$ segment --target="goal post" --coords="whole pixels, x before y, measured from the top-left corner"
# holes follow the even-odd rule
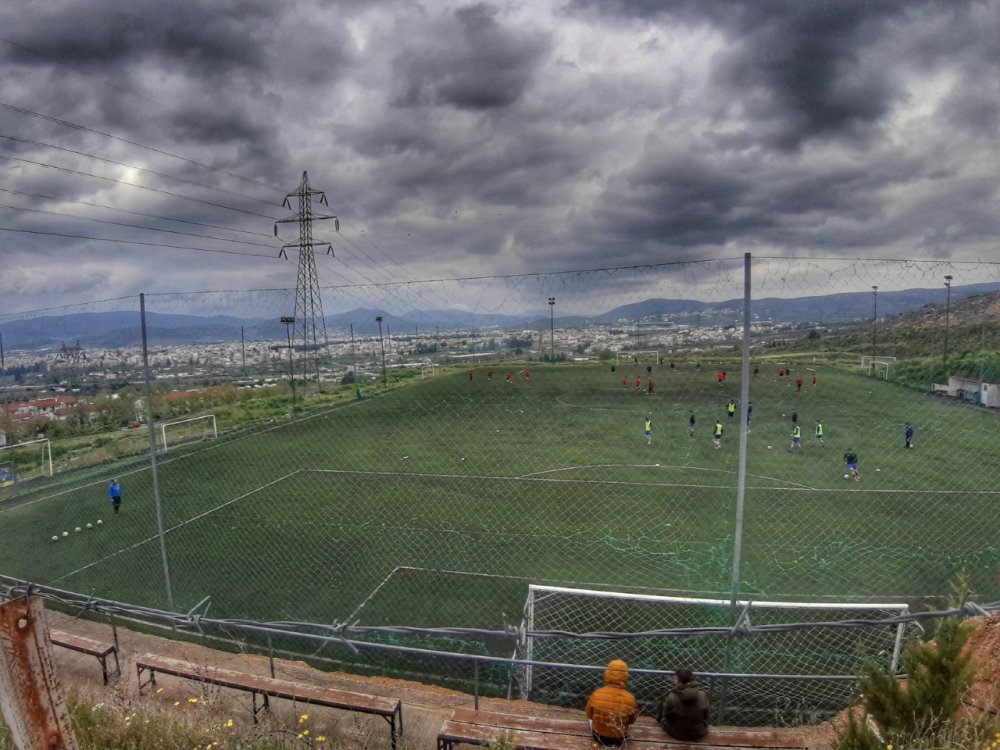
[[[184,444],[217,438],[217,422],[214,414],[208,414],[166,422],[160,424],[161,444],[162,453],[166,453],[170,447],[175,447]]]
[[[868,376],[874,375],[888,381],[891,373],[891,368],[896,362],[897,358],[893,356],[884,356],[862,355],[861,360],[861,368],[865,371]]]
[[[521,699],[558,701],[593,680],[593,672],[574,672],[566,665],[586,665],[597,669],[617,657],[632,666],[669,672],[684,666],[702,674],[731,675],[738,682],[729,685],[729,700],[734,711],[748,715],[759,710],[760,691],[774,691],[775,698],[799,692],[793,712],[834,711],[844,692],[831,688],[831,681],[846,687],[865,661],[878,661],[895,671],[899,664],[907,625],[883,621],[908,613],[908,605],[897,603],[740,601],[529,585],[524,610],[524,636],[518,656],[528,662],[519,673]],[[662,678],[636,674],[636,689],[644,694],[662,690]],[[735,626],[746,626],[737,638],[732,638]],[[817,678],[814,686],[803,679],[808,676]],[[787,629],[758,627],[790,625]]]
[[[659,364],[662,357],[661,351],[657,350],[626,350],[616,352],[616,365],[633,363],[645,365],[650,364]]]
[[[24,481],[44,476],[52,477],[54,473],[51,442],[47,437],[0,447],[0,486],[9,486],[20,481]]]

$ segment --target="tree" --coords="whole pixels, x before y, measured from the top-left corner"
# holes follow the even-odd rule
[[[860,685],[866,713],[875,721],[884,742],[903,748],[917,744],[929,747],[941,747],[938,741],[943,732],[950,727],[972,682],[974,671],[970,653],[963,653],[968,637],[968,627],[955,616],[937,621],[933,641],[912,643],[904,651],[903,668],[908,677],[904,684],[883,665],[868,662],[863,669]],[[866,750],[882,743],[865,721],[854,722],[853,718],[838,738],[836,747],[840,750]],[[967,577],[963,571],[953,589],[963,603],[967,592]]]

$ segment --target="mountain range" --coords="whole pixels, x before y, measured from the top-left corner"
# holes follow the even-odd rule
[[[0,333],[5,349],[50,351],[79,344],[83,349],[131,347],[142,343],[138,311],[113,311],[12,319],[0,324]],[[452,309],[414,310],[398,316],[375,308],[359,308],[325,317],[329,338],[346,338],[350,332],[359,337],[379,334],[376,316],[382,316],[386,334],[406,335],[412,332],[423,333],[433,329],[446,332],[492,329],[514,331],[548,329],[550,322],[548,316],[483,314]],[[617,307],[591,316],[555,316],[555,326],[565,328],[608,326],[627,327],[636,323],[665,320],[682,324],[713,325],[740,324],[744,301],[738,298],[719,302],[654,298]],[[285,326],[275,319],[245,318],[222,315],[201,316],[147,312],[147,337],[151,346],[216,343],[246,340],[283,340],[286,335]],[[875,300],[872,292],[850,292],[819,296],[752,300],[751,311],[755,319],[783,323],[837,324],[872,318]],[[922,307],[942,296],[942,289],[914,289],[878,293],[878,317],[891,317]],[[952,287],[951,298],[956,300],[1000,290],[998,282]]]

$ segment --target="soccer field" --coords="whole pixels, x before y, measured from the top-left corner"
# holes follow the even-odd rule
[[[315,414],[298,416],[253,431],[172,451],[157,466],[175,608],[185,610],[210,595],[213,616],[415,626],[501,627],[504,619],[518,621],[529,582],[655,592],[729,593],[735,551],[739,417],[727,423],[726,401],[740,398],[736,364],[727,365],[727,383],[716,385],[716,365],[654,365],[655,393],[645,393],[646,367],[603,365],[532,367],[530,379],[517,369],[509,384],[499,366],[490,380],[481,365],[470,382],[464,371]],[[967,567],[975,594],[991,595],[1000,568],[1000,459],[983,437],[994,434],[997,414],[904,389],[848,370],[796,367],[805,376],[801,393],[787,378],[778,379],[776,364],[751,381],[752,431],[749,438],[740,592],[758,599],[845,600],[866,597],[917,601],[947,594],[949,579]],[[150,469],[113,472],[99,481],[39,490],[19,504],[0,507],[0,573],[141,605],[166,606]],[[120,516],[112,516],[105,486],[113,474],[121,480],[124,499]],[[845,481],[843,455],[852,448],[859,456],[863,482]],[[790,453],[791,414],[797,411],[804,448]],[[903,426],[909,420],[917,429],[915,450],[903,449]],[[710,435],[716,418],[724,424],[722,448],[715,449]],[[825,447],[813,442],[813,427],[820,418],[825,428]],[[647,415],[653,422],[653,443],[647,446],[642,427]],[[696,414],[696,437],[688,437],[688,412]]]

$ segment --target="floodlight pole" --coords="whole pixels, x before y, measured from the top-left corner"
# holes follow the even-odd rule
[[[295,386],[291,339],[290,330],[296,319],[295,316],[282,316],[279,321],[286,325],[286,334],[288,353],[290,381],[292,394],[292,409],[294,412],[296,399],[296,391]]]
[[[152,376],[149,364],[145,301],[145,293],[139,293],[144,382],[146,402],[146,413],[150,450],[150,470],[157,526],[166,597],[169,609],[173,610],[173,601],[168,556],[166,546],[156,460],[156,441],[151,383]]]
[[[550,296],[548,299],[548,304],[550,308],[550,358],[553,363],[555,362],[554,353],[554,306],[556,301],[554,296]]]
[[[387,387],[386,365],[385,356],[385,351],[382,327],[383,316],[379,315],[375,319],[379,327],[379,336],[381,352],[383,381],[383,388]]]
[[[872,354],[873,362],[876,355],[877,329],[877,298],[878,286],[873,284],[872,288],[874,297],[873,323],[872,336]]]
[[[944,342],[943,365],[946,382],[949,377],[948,366],[948,348],[949,338],[950,316],[950,299],[951,283],[953,279],[952,275],[945,275],[946,296],[946,324]]]

